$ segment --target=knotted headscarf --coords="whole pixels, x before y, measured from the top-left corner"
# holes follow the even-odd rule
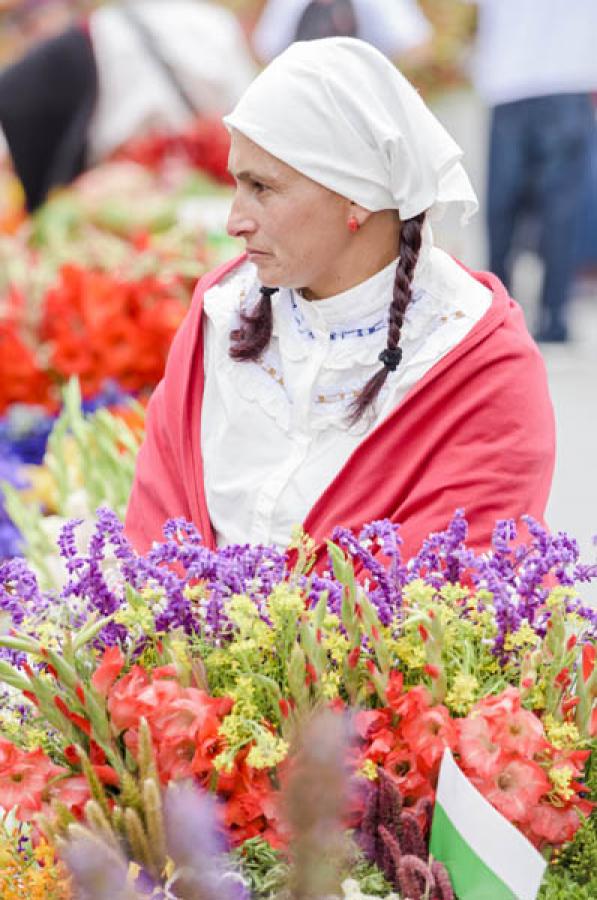
[[[341,37],[295,43],[270,63],[248,88],[231,114],[224,119],[228,127],[236,130],[279,159],[315,181],[371,211],[396,208],[403,221],[428,210],[436,217],[450,204],[459,204],[464,221],[477,210],[477,198],[461,163],[462,151],[427,107],[411,84],[382,53],[364,41]]]

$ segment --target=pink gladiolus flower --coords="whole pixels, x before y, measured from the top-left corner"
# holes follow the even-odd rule
[[[501,748],[504,753],[516,753],[527,758],[531,758],[541,750],[548,746],[542,724],[538,717],[528,710],[520,709],[504,717],[502,721],[494,721],[493,739]]]
[[[544,795],[548,794],[551,788],[550,782],[542,768],[530,760],[512,759],[490,778],[470,778],[473,783],[492,805],[510,821],[522,824],[526,823],[533,808]]]
[[[463,769],[470,775],[475,775],[483,778],[492,777],[500,768],[501,750],[499,744],[493,740],[492,731],[488,722],[483,716],[477,716],[472,718],[468,717],[459,721],[459,735],[458,748]]]

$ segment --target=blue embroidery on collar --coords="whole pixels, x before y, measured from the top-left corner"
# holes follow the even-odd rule
[[[387,320],[381,320],[373,325],[365,328],[355,328],[329,332],[329,341],[343,340],[354,337],[365,337],[387,328]],[[300,309],[295,299],[292,291],[290,291],[290,298],[295,320],[300,334],[315,340],[315,335],[312,330],[307,327]]]

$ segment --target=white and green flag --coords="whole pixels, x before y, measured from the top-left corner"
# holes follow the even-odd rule
[[[447,867],[458,900],[535,900],[547,865],[545,860],[526,838],[482,796],[457,766],[449,749],[445,749],[440,772],[431,834],[430,853]]]

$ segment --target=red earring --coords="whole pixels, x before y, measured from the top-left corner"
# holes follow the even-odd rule
[[[359,230],[360,226],[356,216],[351,216],[348,221],[347,225],[349,230],[353,233],[355,233]]]

